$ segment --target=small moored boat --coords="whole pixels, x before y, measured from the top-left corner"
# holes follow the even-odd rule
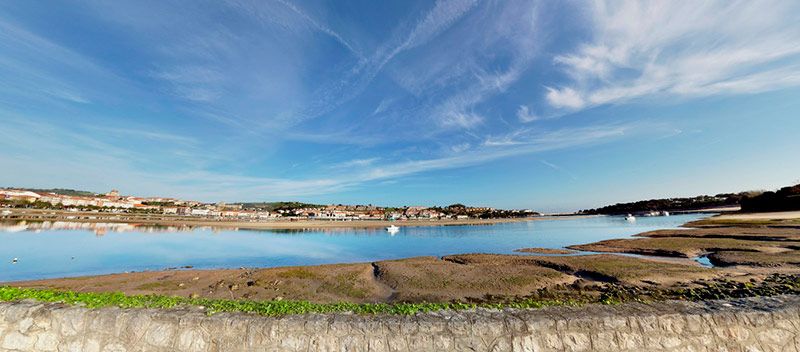
[[[636,221],[636,218],[631,214],[627,214],[627,216],[625,218],[626,221],[632,222]]]
[[[386,227],[387,233],[388,231],[391,235],[392,234],[399,232],[400,228],[400,227],[394,225],[390,225],[392,226]]]

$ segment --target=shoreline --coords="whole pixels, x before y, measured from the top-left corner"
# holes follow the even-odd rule
[[[12,210],[11,214],[0,216],[0,221],[59,222],[91,223],[100,224],[130,224],[136,226],[195,227],[212,227],[228,229],[263,230],[284,230],[342,228],[381,228],[393,225],[404,227],[480,225],[489,225],[518,222],[584,218],[595,215],[546,216],[515,218],[476,219],[413,220],[306,220],[248,221],[199,218],[165,215],[104,213],[96,212],[73,212],[25,209],[25,210]]]

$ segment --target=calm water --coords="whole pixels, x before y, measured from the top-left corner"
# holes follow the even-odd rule
[[[438,256],[463,253],[512,253],[514,249],[529,247],[559,248],[569,245],[623,237],[650,230],[672,228],[707,215],[680,215],[667,217],[642,217],[630,224],[620,217],[598,217],[562,220],[533,221],[482,226],[405,227],[392,237],[384,229],[348,229],[289,231],[266,231],[198,229],[168,232],[123,227],[100,235],[89,229],[60,230],[46,229],[25,230],[25,226],[4,226],[0,233],[0,282],[9,281],[162,269],[174,267],[216,268],[263,267],[370,261],[428,255]],[[19,258],[15,265],[11,258]]]

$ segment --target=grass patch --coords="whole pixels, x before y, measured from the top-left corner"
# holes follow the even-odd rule
[[[550,306],[578,305],[579,302],[568,300],[536,300],[530,299],[507,303],[462,303],[458,302],[446,303],[398,303],[394,304],[376,303],[346,303],[318,304],[305,301],[260,301],[190,298],[156,295],[127,295],[117,292],[98,293],[90,292],[59,291],[43,289],[34,289],[0,286],[0,301],[7,302],[29,299],[44,302],[55,302],[73,305],[81,305],[90,308],[115,307],[126,308],[152,308],[165,309],[192,306],[202,306],[209,315],[221,312],[236,312],[253,313],[265,316],[280,316],[297,314],[318,313],[351,312],[358,314],[378,314],[411,315],[430,311],[474,309],[479,307],[496,309],[507,308],[540,308]]]

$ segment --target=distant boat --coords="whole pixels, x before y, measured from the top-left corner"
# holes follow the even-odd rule
[[[13,263],[11,264],[16,264],[18,262],[18,258],[14,257],[16,258],[13,258],[11,262]]]
[[[625,218],[626,221],[631,222],[635,222],[636,220],[636,218],[631,214],[627,214],[627,216]]]
[[[670,216],[670,213],[667,211],[661,211],[661,215],[664,216]]]
[[[400,227],[394,225],[390,225],[392,226],[386,227],[386,231],[393,235],[400,231]]]

